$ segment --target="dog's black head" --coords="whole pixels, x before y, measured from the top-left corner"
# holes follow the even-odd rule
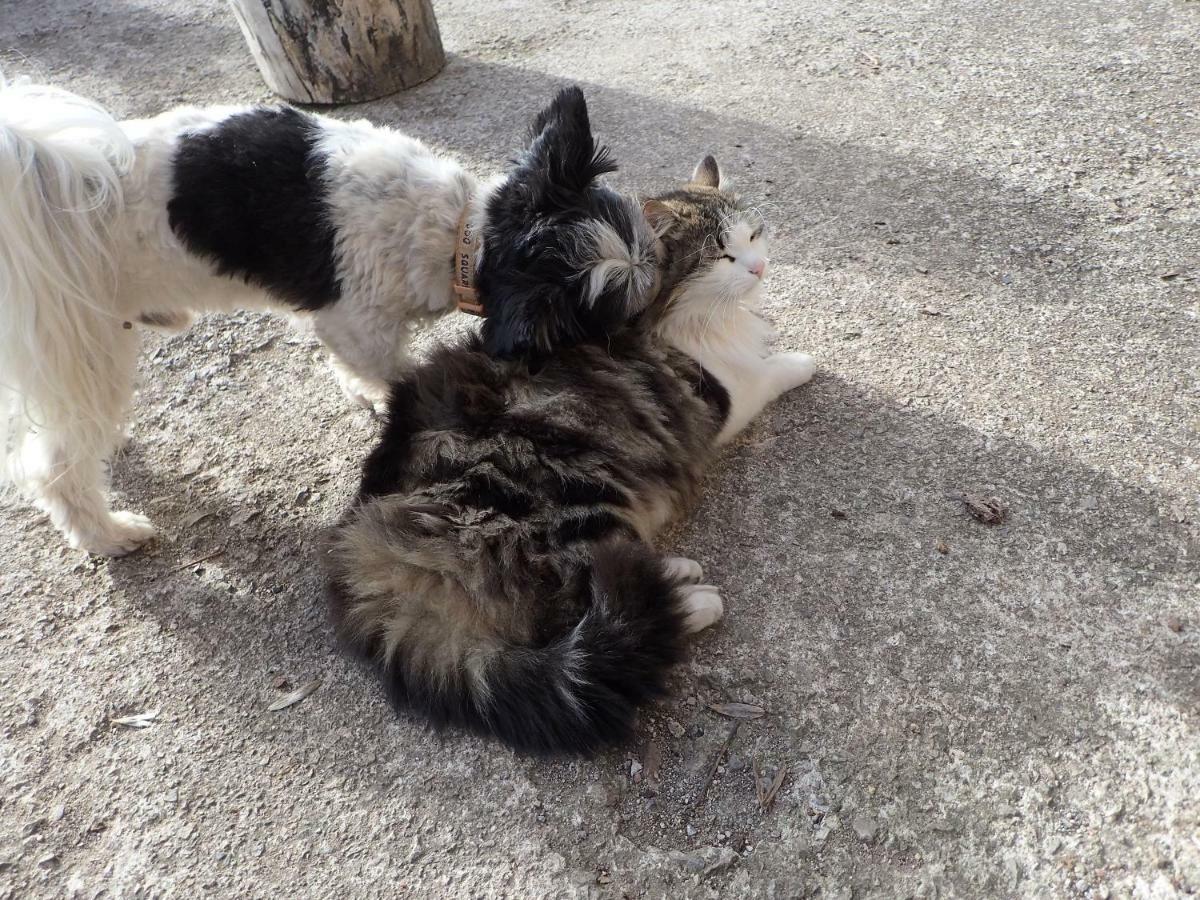
[[[600,183],[601,176],[617,169],[606,148],[599,146],[592,135],[584,95],[578,87],[565,88],[534,120],[529,147],[488,201],[481,256],[476,273],[476,285],[488,311],[482,330],[487,350],[498,357],[535,356],[578,341],[603,338],[645,307],[653,286],[656,265],[654,236],[636,204]]]

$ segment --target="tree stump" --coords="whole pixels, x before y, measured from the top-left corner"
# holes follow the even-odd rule
[[[313,105],[366,101],[409,88],[432,77],[444,66],[445,56],[430,0],[229,0],[264,79],[271,90],[289,100]]]

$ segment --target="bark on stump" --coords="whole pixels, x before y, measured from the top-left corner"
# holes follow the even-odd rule
[[[444,66],[445,57],[431,0],[229,0],[264,79],[271,90],[289,100],[311,105],[366,101],[409,88],[432,77]]]

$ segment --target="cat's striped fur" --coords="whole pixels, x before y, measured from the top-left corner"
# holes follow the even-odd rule
[[[761,353],[761,322],[748,307],[765,266],[765,245],[732,196],[719,190],[715,164],[698,167],[694,183],[646,206],[663,239],[662,289],[647,313],[608,342],[557,350],[536,369],[488,356],[477,339],[440,349],[409,378],[393,387],[386,431],[365,466],[360,496],[332,535],[326,554],[333,616],[343,641],[377,665],[394,699],[439,724],[456,724],[494,735],[516,749],[537,752],[589,752],[628,735],[638,705],[663,691],[666,672],[682,653],[685,634],[716,622],[723,609],[716,588],[699,584],[698,564],[662,558],[650,542],[663,525],[690,505],[731,419],[746,414],[730,405],[751,396],[742,382],[769,380],[775,395],[811,377],[812,360],[795,353],[792,367],[773,367]],[[714,274],[728,265],[758,270],[751,282],[731,267],[723,279]],[[697,314],[712,325],[713,334],[692,333]]]

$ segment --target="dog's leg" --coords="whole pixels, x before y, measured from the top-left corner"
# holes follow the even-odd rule
[[[389,382],[401,375],[400,360],[406,358],[406,348],[411,336],[407,323],[402,319],[383,315],[380,310],[354,303],[348,296],[330,308],[318,311],[314,317],[314,330],[331,354],[331,366],[346,397],[358,405],[381,412],[386,402]]]
[[[381,414],[386,406],[387,386],[385,382],[360,376],[355,372],[334,352],[330,349],[330,366],[346,398],[356,405]]]
[[[33,404],[18,460],[18,476],[25,490],[73,546],[99,555],[118,556],[129,553],[155,534],[149,519],[136,513],[111,510],[106,495],[105,461],[122,435],[122,422],[132,393],[138,346],[137,334],[115,322],[106,338],[106,352],[96,357],[109,371],[90,373],[94,381],[86,394],[90,408],[67,408],[61,397]]]
[[[39,432],[27,437],[22,453],[27,488],[33,493],[35,504],[49,516],[51,523],[63,533],[71,546],[99,555],[120,556],[131,552],[154,535],[154,527],[146,517],[132,512],[110,510],[105,493],[104,461],[94,457],[71,461],[70,443],[77,436],[54,432]]]

